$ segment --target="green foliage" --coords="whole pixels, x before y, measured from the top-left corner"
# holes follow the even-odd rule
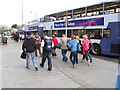
[[[0,29],[0,34],[3,34],[3,30]]]
[[[14,24],[10,27],[13,28],[17,28],[19,26],[16,24]]]

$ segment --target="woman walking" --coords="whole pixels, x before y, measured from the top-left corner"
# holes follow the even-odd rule
[[[63,33],[62,38],[60,43],[61,47],[61,52],[63,57],[62,61],[65,61],[65,63],[68,59],[66,55],[68,49],[66,45],[67,43],[67,39],[65,35]]]
[[[90,61],[88,57],[88,51],[90,46],[90,42],[87,36],[88,35],[85,35],[83,36],[84,40],[82,42],[82,51],[83,57],[81,62],[81,64],[86,57],[86,61],[87,60],[89,67],[91,65]]]
[[[73,35],[71,36],[71,40],[69,44],[67,45],[69,49],[70,48],[71,49],[70,58],[71,63],[72,62],[73,67],[74,69],[74,65],[77,64],[78,64],[78,51],[80,51],[80,44],[77,42],[76,37],[77,36]]]

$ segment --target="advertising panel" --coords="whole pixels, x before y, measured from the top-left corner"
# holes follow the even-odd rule
[[[26,27],[28,28],[24,31],[37,31],[38,30],[38,26],[29,26],[31,27]]]
[[[68,21],[67,26],[68,27],[82,27],[86,26],[84,27],[89,26],[99,26],[104,25],[104,17],[101,17],[97,18],[92,18],[88,19],[74,20]],[[63,22],[55,22],[54,24],[54,28],[62,28],[66,27],[66,25],[65,21]]]

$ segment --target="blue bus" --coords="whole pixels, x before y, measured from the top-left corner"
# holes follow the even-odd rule
[[[83,7],[77,8],[70,10],[59,12],[47,15],[44,16],[44,22],[42,22],[43,29],[43,33],[47,33],[51,36],[53,34],[54,34],[59,38],[61,38],[62,34],[66,34],[67,38],[70,38],[71,35],[78,35],[81,39],[82,41],[82,37],[84,34],[88,34],[90,36],[93,47],[92,49],[92,53],[97,55],[101,54],[106,55],[111,55],[116,56],[120,55],[120,20],[118,16],[120,16],[120,1],[116,1],[112,2],[106,2],[94,5]]]

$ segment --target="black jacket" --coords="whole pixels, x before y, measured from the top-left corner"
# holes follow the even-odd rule
[[[26,37],[24,41],[22,46],[22,50],[28,52],[34,52],[36,49],[36,43],[35,39],[29,36],[30,37]]]

